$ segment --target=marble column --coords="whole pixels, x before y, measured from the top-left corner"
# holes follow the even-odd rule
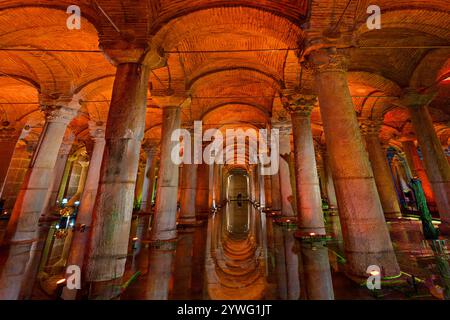
[[[382,121],[366,120],[361,123],[361,131],[366,143],[366,148],[368,153],[379,195],[385,216],[387,218],[391,219],[401,217],[401,213],[398,198],[395,189],[387,158],[387,154],[382,147],[379,138]]]
[[[291,150],[290,137],[291,129],[291,125],[285,124],[273,123],[273,127],[279,130],[279,150],[280,154],[279,163],[279,183],[281,211],[283,216],[290,217],[295,216],[293,205],[293,194],[290,175],[290,169],[289,165]]]
[[[326,193],[328,197],[329,209],[330,211],[334,212],[338,210],[338,205],[336,197],[336,194],[332,172],[330,165],[330,161],[328,152],[325,146],[323,146],[322,151],[322,155],[323,163],[326,179],[326,189],[327,189]]]
[[[196,213],[197,219],[202,220],[208,220],[209,210],[210,210],[208,201],[209,189],[209,171],[210,165],[204,163],[197,165],[197,174],[196,197]]]
[[[428,109],[428,105],[431,101],[433,96],[419,94],[409,89],[403,99],[403,103],[408,107],[411,119],[417,139],[423,155],[425,169],[431,185],[441,220],[440,230],[442,234],[450,235],[450,164],[449,164],[433,125],[433,121]]]
[[[270,175],[265,175],[264,178],[264,184],[265,188],[264,189],[266,205],[266,209],[272,209],[272,189],[271,191],[272,180],[271,182],[272,176]]]
[[[143,187],[142,200],[141,209],[143,212],[150,213],[151,211],[153,192],[154,181],[155,167],[157,151],[157,142],[155,141],[151,142],[147,141],[143,146],[143,148],[146,154],[146,166]]]
[[[179,166],[171,159],[171,154],[179,143],[178,141],[172,141],[171,136],[174,130],[179,129],[181,124],[181,100],[177,102],[159,98],[160,104],[163,109],[163,116],[161,146],[161,156],[158,180],[155,216],[151,236],[151,240],[156,241],[161,241],[174,240],[177,236],[177,228],[176,224],[177,212],[177,200],[179,177]]]
[[[271,210],[274,212],[281,212],[281,200],[280,183],[280,179],[279,172],[277,172],[277,173],[271,176],[271,192],[272,206]]]
[[[98,190],[93,211],[92,226],[87,254],[85,261],[85,280],[89,283],[91,298],[100,299],[110,299],[118,294],[118,287],[113,284],[123,276],[127,253],[133,207],[136,178],[139,162],[141,143],[144,135],[146,114],[149,68],[138,62],[129,62],[127,58],[118,62],[106,128],[105,139],[105,146],[100,173]]]
[[[40,138],[37,149],[30,164],[30,168],[25,179],[21,190],[16,201],[12,215],[8,225],[7,234],[7,238],[12,241],[29,241],[35,239],[39,217],[45,206],[45,200],[53,177],[52,173],[56,163],[58,154],[67,126],[77,113],[75,109],[60,105],[52,106],[47,105],[42,107],[46,115],[46,123]]]
[[[197,174],[197,164],[194,163],[194,153],[191,147],[191,155],[189,163],[183,163],[181,174],[181,184],[180,188],[181,190],[180,209],[179,224],[184,225],[192,225],[196,223],[196,202]],[[193,129],[191,132],[191,145],[194,146],[194,140],[195,138]]]
[[[20,135],[20,132],[15,128],[6,127],[2,127],[0,130],[0,151],[1,149],[0,156],[0,199],[3,192],[4,184],[5,184],[8,171],[14,152],[16,145]]]
[[[326,235],[325,230],[319,181],[316,162],[310,115],[317,101],[317,96],[293,94],[286,97],[289,101],[286,106],[291,115],[294,145],[295,167],[295,176],[296,180],[298,229],[295,236],[300,237],[308,235],[312,233],[320,235]]]
[[[5,251],[5,258],[0,278],[0,299],[18,299],[28,271],[26,266],[34,260],[30,253],[38,239],[38,221],[46,205],[45,201],[51,185],[52,174],[67,126],[77,113],[75,108],[79,104],[73,104],[68,101],[51,101],[44,98],[42,102],[42,108],[46,115],[46,121],[36,150],[18,196],[8,225],[6,234],[3,240],[4,246],[9,245]]]
[[[313,69],[319,98],[322,121],[334,179],[347,261],[347,275],[367,279],[366,269],[371,265],[378,265],[382,270],[382,276],[398,276],[400,271],[393,248],[368,156],[364,146],[347,80],[347,74],[348,56],[340,49],[328,48],[314,51],[310,53],[307,59],[308,66]]]
[[[106,128],[104,122],[97,122],[89,121],[89,128],[90,134],[94,143],[88,171],[86,179],[85,186],[80,202],[75,228],[73,230],[74,233],[69,256],[67,260],[67,266],[74,265],[78,266],[82,268],[88,240],[89,231],[92,224],[92,213],[94,206],[99,183],[101,167],[105,146],[105,132]],[[63,290],[62,298],[65,300],[75,300],[77,297],[77,289],[71,290],[66,287]]]

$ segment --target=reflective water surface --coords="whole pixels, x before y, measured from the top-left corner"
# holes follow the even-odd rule
[[[397,257],[402,273],[402,278],[379,290],[369,291],[364,284],[353,283],[344,273],[345,259],[338,215],[326,215],[327,232],[332,238],[326,241],[299,241],[294,238],[295,226],[279,222],[254,208],[249,202],[231,202],[213,215],[206,222],[195,226],[179,228],[178,240],[168,245],[155,247],[147,239],[146,228],[148,216],[135,217],[133,221],[126,272],[116,285],[120,286],[118,299],[250,299],[267,300],[277,299],[290,300],[302,299],[313,300],[355,299],[450,299],[450,271],[446,238],[436,242],[424,241],[419,220],[405,218],[388,222]],[[31,255],[29,249],[17,246],[2,251],[2,259],[10,262],[3,266],[10,269],[1,280],[3,293],[21,292],[21,297],[31,299],[57,299],[59,294],[57,281],[64,277],[65,264],[70,246],[71,233],[55,236],[55,226],[43,224],[41,240],[32,245]],[[20,278],[29,279],[27,287],[17,287]],[[0,237],[6,226],[6,221],[0,221]],[[19,273],[20,266],[26,269]]]

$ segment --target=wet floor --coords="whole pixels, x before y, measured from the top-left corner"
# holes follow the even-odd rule
[[[419,220],[405,218],[388,222],[393,244],[402,273],[402,278],[379,290],[371,291],[363,284],[357,284],[344,275],[345,257],[338,215],[326,215],[327,233],[331,236],[331,240],[320,242],[297,241],[294,237],[295,225],[281,224],[257,210],[248,202],[231,202],[202,225],[179,228],[178,241],[171,246],[161,247],[152,247],[150,242],[145,240],[142,226],[144,217],[133,219],[126,273],[121,280],[122,293],[119,298],[124,300],[131,299],[233,299],[280,300],[372,299],[442,299],[450,296],[450,271],[446,239],[436,242],[424,241]],[[64,268],[60,266],[71,235],[55,237],[52,227],[48,236],[43,239],[41,246],[42,258],[32,263],[39,269],[37,280],[29,294],[30,299],[56,299],[55,284],[64,274]],[[0,221],[0,235],[7,225]]]

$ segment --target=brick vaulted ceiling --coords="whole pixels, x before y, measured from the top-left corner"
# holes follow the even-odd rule
[[[364,118],[384,117],[382,139],[393,142],[401,136],[412,132],[407,112],[398,102],[402,89],[412,86],[420,88],[433,87],[439,93],[430,108],[438,134],[443,144],[447,146],[450,135],[450,81],[441,81],[450,75],[450,5],[447,0],[398,0],[394,1],[344,0],[241,0],[75,0],[67,1],[45,0],[2,0],[0,5],[0,115],[2,122],[27,124],[39,131],[43,121],[38,102],[41,95],[54,97],[75,95],[83,101],[80,115],[70,126],[80,142],[88,140],[87,120],[106,121],[115,70],[98,48],[100,44],[126,37],[136,43],[150,43],[163,49],[167,56],[167,66],[152,71],[150,89],[155,91],[171,89],[191,95],[192,103],[183,109],[183,122],[202,120],[211,126],[265,126],[272,118],[283,114],[279,94],[282,89],[304,88],[314,90],[309,71],[302,69],[299,63],[305,38],[337,32],[352,45],[350,70],[348,76],[357,115]],[[150,91],[147,116],[147,138],[157,138],[160,134],[161,110],[151,99]],[[382,29],[369,31],[366,26],[367,8],[371,4],[378,4],[382,10]],[[66,26],[67,7],[74,4],[80,6],[83,19],[81,30],[68,30]],[[312,116],[314,134],[319,141],[322,135],[320,114],[316,109]],[[109,21],[102,11],[114,22]]]

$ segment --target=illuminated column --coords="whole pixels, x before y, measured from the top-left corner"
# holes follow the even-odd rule
[[[333,212],[338,210],[338,206],[336,197],[336,193],[334,185],[334,182],[330,165],[329,155],[325,145],[322,148],[322,155],[323,163],[326,179],[326,186],[329,205],[329,210]]]
[[[76,220],[76,225],[73,231],[74,233],[69,256],[67,262],[67,266],[74,265],[78,266],[82,268],[84,261],[85,251],[88,244],[88,237],[92,222],[92,213],[94,206],[98,188],[102,161],[105,145],[105,124],[101,122],[94,122],[90,121],[89,126],[90,134],[94,144],[84,189],[81,199]],[[66,300],[74,300],[77,296],[77,290],[69,290],[65,286],[62,297]]]
[[[183,163],[181,174],[182,174],[180,187],[181,191],[180,212],[179,223],[183,225],[191,225],[196,223],[196,199],[197,177],[197,164],[194,163],[194,158],[195,160],[193,149],[195,137],[194,134],[194,129],[190,130],[191,142],[190,140],[191,146],[190,148],[191,152],[190,163]]]
[[[401,213],[397,195],[395,189],[392,176],[390,171],[386,153],[383,149],[380,142],[379,137],[382,121],[365,120],[361,126],[361,131],[366,143],[366,147],[369,157],[370,162],[372,167],[377,188],[383,209],[386,218],[396,218],[401,217]]]
[[[339,213],[347,261],[347,273],[352,276],[367,278],[366,269],[371,265],[378,265],[382,270],[382,276],[398,276],[400,271],[392,245],[372,170],[362,139],[347,80],[347,56],[339,49],[329,48],[313,51],[308,57],[308,66],[313,68],[320,104],[320,108],[327,148],[329,152],[339,209]]]
[[[142,200],[141,209],[143,212],[150,213],[151,211],[155,173],[156,158],[158,151],[157,141],[148,141],[142,145],[147,157],[146,164],[145,178],[144,180]]]
[[[279,130],[279,150],[280,154],[279,163],[279,180],[280,200],[282,215],[285,216],[291,217],[295,215],[294,210],[292,204],[293,195],[290,176],[290,170],[289,165],[291,149],[290,138],[291,129],[291,125],[287,123],[280,123],[276,122],[272,123],[274,128]]]
[[[181,121],[181,105],[186,99],[185,97],[158,97],[157,103],[163,108],[163,116],[161,146],[161,159],[158,180],[155,216],[151,236],[151,240],[156,241],[163,241],[174,240],[177,236],[177,228],[176,224],[177,212],[177,201],[179,177],[179,165],[173,161],[171,155],[173,151],[179,143],[179,141],[171,141],[172,134],[175,130],[180,129]]]
[[[118,294],[119,288],[115,284],[123,276],[127,254],[134,198],[134,193],[142,140],[144,136],[147,102],[147,97],[150,69],[156,67],[162,59],[154,50],[149,52],[144,48],[135,47],[124,50],[120,43],[115,47],[116,43],[104,48],[105,52],[117,65],[116,74],[106,128],[105,138],[106,142],[100,173],[98,191],[93,211],[92,227],[85,266],[85,279],[90,287],[90,297],[98,299],[110,299]]]
[[[34,243],[38,240],[38,221],[46,205],[47,196],[53,177],[52,173],[55,165],[60,147],[68,124],[77,113],[76,107],[80,104],[73,104],[69,101],[51,101],[42,99],[42,108],[46,115],[46,122],[36,150],[18,196],[7,228],[7,232],[4,238],[4,244],[9,244],[9,250],[5,253],[7,257],[3,266],[0,278],[0,299],[18,299],[20,294],[21,286],[26,279],[27,265],[32,258],[30,254]]]
[[[204,163],[197,165],[197,174],[196,197],[196,211],[197,219],[204,220],[208,220],[209,210],[208,202],[209,188],[209,173],[210,165]]]
[[[423,156],[425,169],[431,185],[441,220],[440,230],[442,234],[450,235],[450,166],[434,128],[432,119],[428,109],[428,105],[431,101],[433,96],[422,95],[410,90],[405,95],[402,102],[408,107],[411,119]]]
[[[300,237],[312,233],[325,235],[325,231],[320,188],[315,155],[310,116],[315,104],[317,103],[317,97],[308,95],[291,94],[287,98],[286,107],[291,115],[293,132],[295,163],[295,170],[297,201],[298,231],[295,235]]]
[[[65,106],[57,105],[46,105],[42,107],[46,115],[46,123],[40,138],[40,141],[34,155],[28,172],[18,197],[10,220],[8,225],[7,238],[14,242],[17,241],[32,241],[36,235],[39,217],[45,206],[45,200],[53,177],[52,173],[57,160],[58,153],[68,124],[78,112],[74,109],[80,105],[72,105],[68,107],[69,102],[65,102]]]
[[[280,183],[279,170],[278,172],[271,176],[271,191],[272,207],[272,211],[277,212],[281,212],[281,200]]]
[[[15,128],[9,127],[0,127],[0,151],[1,149],[0,156],[0,197],[3,192],[4,185],[6,180],[7,173],[13,156],[16,145],[20,135],[20,131]]]

